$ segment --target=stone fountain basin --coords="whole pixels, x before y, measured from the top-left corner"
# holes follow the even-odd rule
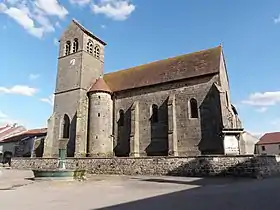
[[[74,180],[77,173],[77,171],[76,170],[66,169],[35,169],[33,170],[32,170],[34,175],[34,179],[37,180],[65,180],[69,181],[70,180]]]

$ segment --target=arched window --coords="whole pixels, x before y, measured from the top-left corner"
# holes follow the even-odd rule
[[[69,55],[71,50],[71,42],[69,41],[66,42],[65,51],[65,55]]]
[[[152,123],[157,123],[158,121],[158,106],[154,104],[152,106],[152,118],[151,119]]]
[[[93,42],[90,40],[88,40],[87,45],[87,51],[89,54],[93,54]]]
[[[190,106],[189,109],[190,107],[190,117],[193,118],[198,118],[198,105],[196,99],[193,98],[189,100],[191,101],[189,102]]]
[[[99,59],[100,57],[100,48],[97,44],[94,49],[94,56]]]
[[[124,126],[124,110],[121,109],[119,112],[119,126]]]
[[[66,113],[63,118],[62,127],[63,131],[62,129],[62,138],[69,138],[70,136],[70,119],[68,115]]]
[[[77,52],[79,47],[78,39],[76,38],[75,37],[73,44],[73,53]]]

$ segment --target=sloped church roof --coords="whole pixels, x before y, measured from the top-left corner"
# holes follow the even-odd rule
[[[217,47],[175,57],[153,62],[135,67],[110,73],[104,74],[104,79],[107,84],[112,92],[114,92],[147,86],[179,80],[212,74],[219,73],[220,62],[222,50],[221,46]]]

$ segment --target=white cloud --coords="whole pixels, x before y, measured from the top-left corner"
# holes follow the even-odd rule
[[[45,98],[41,98],[40,101],[50,104],[52,107],[54,103],[54,95],[50,95],[49,97]]]
[[[49,15],[56,16],[57,16],[62,19],[65,18],[66,15],[68,15],[68,10],[67,12],[66,8],[59,4],[60,3],[56,0],[36,0],[35,3],[36,6],[47,14]]]
[[[6,1],[8,3],[13,5],[20,2],[22,0],[3,0]]]
[[[100,1],[95,1],[95,3],[93,3],[92,8],[93,13],[98,14],[102,14],[109,18],[113,19],[114,20],[122,21],[127,19],[135,9],[136,7],[128,0],[98,0]]]
[[[1,93],[6,94],[12,94],[28,96],[32,96],[36,94],[38,90],[34,88],[28,87],[30,86],[20,85],[16,85],[14,86],[9,88],[5,87],[0,87],[0,95]]]
[[[43,28],[37,27],[36,27],[34,22],[31,18],[28,13],[28,11],[23,8],[20,9],[15,7],[11,7],[9,8],[2,6],[2,8],[4,9],[0,9],[0,11],[4,13],[13,19],[19,24],[26,30],[31,34],[39,38],[40,38],[43,36],[44,30]],[[1,5],[0,3],[0,7],[1,8]]]
[[[30,74],[29,76],[29,80],[34,80],[40,77],[40,75],[38,74]]]
[[[56,0],[4,0],[4,2],[0,3],[0,13],[4,13],[14,20],[20,25],[30,34],[36,37],[41,38],[47,33],[55,31],[54,25],[59,26],[59,22],[52,17],[56,17],[60,19],[66,18],[64,17],[68,15],[68,12],[65,7],[64,7]]]
[[[280,91],[277,91],[273,92],[267,92],[261,93],[259,92],[251,94],[247,100],[242,101],[242,103],[254,106],[261,106],[263,107],[268,106],[272,106],[277,104],[280,103]]]
[[[71,5],[72,4],[76,4],[80,6],[83,6],[88,4],[92,1],[90,0],[70,0]]]

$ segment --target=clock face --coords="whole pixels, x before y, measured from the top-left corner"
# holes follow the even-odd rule
[[[70,60],[70,65],[75,65],[75,59],[76,58]]]

